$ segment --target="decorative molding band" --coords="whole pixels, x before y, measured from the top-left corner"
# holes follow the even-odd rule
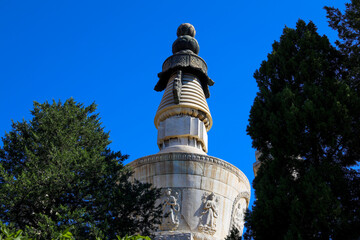
[[[170,117],[180,115],[186,115],[198,118],[202,121],[203,121],[208,131],[211,129],[212,125],[212,118],[209,112],[205,114],[204,110],[195,105],[185,104],[180,104],[178,105],[172,105],[162,109],[157,112],[154,121],[155,126],[158,130],[159,123]]]
[[[247,178],[243,172],[239,169],[233,165],[221,159],[214,157],[206,155],[191,153],[161,153],[152,155],[142,157],[131,162],[126,165],[132,168],[137,168],[141,166],[158,162],[169,161],[194,161],[206,163],[215,164],[220,166],[226,169],[237,176],[239,178],[246,184],[247,189],[251,190],[250,184]]]
[[[187,54],[182,54],[178,53],[178,54],[168,57],[164,62],[162,66],[162,71],[165,72],[173,68],[180,67],[190,67],[201,70],[202,72],[207,73],[207,65],[205,61],[200,57],[197,55],[191,54],[185,53]]]
[[[174,80],[178,77],[175,72],[170,78],[156,113],[154,121],[156,128],[158,128],[161,121],[163,121],[167,118],[178,115],[187,115],[198,118],[203,121],[208,131],[209,131],[212,125],[212,119],[208,105],[200,83],[198,78],[194,75],[187,73],[183,73],[182,78],[182,85],[180,94],[181,98],[178,103],[175,102],[174,97],[173,89],[174,85]]]

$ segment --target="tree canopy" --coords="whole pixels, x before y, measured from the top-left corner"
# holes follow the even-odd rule
[[[348,77],[350,85],[355,89],[360,92],[360,0],[351,0],[350,2],[345,4],[346,9],[343,14],[339,9],[332,7],[325,7],[329,21],[330,26],[334,29],[338,31],[339,40],[336,41],[336,44],[347,60],[344,65],[348,73]]]
[[[151,188],[150,184],[144,184],[137,181],[130,182],[131,171],[124,166],[123,162],[129,156],[110,150],[109,133],[105,132],[100,121],[99,115],[95,113],[96,107],[95,103],[86,107],[70,98],[63,105],[60,101],[51,103],[46,102],[42,104],[35,102],[31,113],[33,117],[30,121],[13,122],[11,131],[2,138],[3,145],[0,149],[0,221],[13,223],[14,227],[22,229],[36,239],[51,239],[59,232],[71,227],[70,231],[79,239],[93,239],[97,237],[108,239],[114,239],[116,235],[123,236],[137,233],[147,235],[159,222],[161,210],[154,204],[160,193],[158,189]]]
[[[253,147],[261,152],[261,165],[253,184],[256,196],[253,208],[246,216],[246,228],[245,239],[352,239],[359,236],[360,222],[359,215],[359,172],[351,167],[359,163],[360,155],[359,121],[360,111],[360,97],[345,78],[349,74],[344,66],[344,55],[331,45],[327,37],[318,35],[315,24],[299,20],[295,29],[285,28],[279,42],[274,42],[272,51],[254,74],[259,90],[252,106],[247,131],[253,141]]]

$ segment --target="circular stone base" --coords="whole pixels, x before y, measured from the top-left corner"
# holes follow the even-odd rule
[[[164,204],[164,209],[165,215],[160,232],[164,236],[174,231],[184,233],[191,233],[195,240],[200,239],[212,239],[224,240],[233,225],[240,230],[243,226],[243,211],[247,207],[240,203],[241,199],[245,199],[248,206],[250,195],[250,185],[246,176],[237,168],[231,164],[223,160],[213,157],[201,154],[172,152],[173,153],[161,153],[140,158],[127,165],[133,169],[134,173],[133,178],[137,179],[142,182],[152,183],[156,187],[163,189],[163,194],[159,202]]]

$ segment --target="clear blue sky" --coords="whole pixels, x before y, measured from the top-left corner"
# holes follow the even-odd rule
[[[194,25],[197,32],[196,38],[200,45],[200,55],[208,63],[208,74],[216,82],[210,89],[211,96],[208,101],[214,124],[209,133],[209,155],[223,159],[235,165],[245,173],[251,182],[254,178],[252,165],[255,160],[255,151],[251,146],[251,138],[245,134],[250,109],[257,91],[257,87],[252,75],[271,50],[272,43],[280,37],[284,26],[293,27],[298,19],[311,20],[317,25],[321,35],[326,34],[333,43],[337,37],[336,32],[329,28],[323,6],[334,6],[344,10],[344,0],[304,0],[300,1],[278,0],[188,1],[70,1],[22,1],[0,0],[0,136],[11,129],[11,118],[15,121],[29,120],[33,101],[43,102],[52,99],[64,101],[70,97],[87,105],[95,101],[104,126],[111,136],[113,150],[119,150],[130,155],[129,162],[143,156],[158,153],[156,142],[157,131],[153,123],[154,116],[163,94],[153,91],[163,62],[171,53],[171,46],[176,37],[176,29],[181,23],[188,22]]]

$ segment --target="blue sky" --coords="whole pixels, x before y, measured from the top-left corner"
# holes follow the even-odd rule
[[[209,155],[223,159],[235,165],[245,173],[251,183],[254,177],[252,165],[255,160],[255,151],[251,146],[251,138],[245,134],[250,109],[257,91],[257,87],[252,75],[271,51],[271,44],[280,38],[284,26],[294,27],[299,18],[307,21],[311,20],[316,24],[321,35],[326,34],[333,43],[337,37],[337,33],[328,27],[324,6],[334,6],[344,10],[344,0],[315,0],[291,1],[287,0],[219,1],[60,1],[22,1],[0,0],[0,136],[11,129],[11,120],[20,121],[29,119],[33,101],[43,102],[52,99],[64,101],[70,97],[87,105],[96,101],[105,130],[110,131],[113,150],[119,150],[130,155],[129,162],[143,156],[158,153],[156,142],[157,131],[153,123],[154,116],[163,94],[153,91],[163,62],[171,53],[171,46],[176,37],[176,29],[181,23],[188,22],[194,25],[197,32],[196,37],[200,46],[200,55],[208,63],[208,74],[216,82],[210,89],[211,96],[208,101],[214,124],[209,133]],[[252,192],[251,203],[255,200]]]

